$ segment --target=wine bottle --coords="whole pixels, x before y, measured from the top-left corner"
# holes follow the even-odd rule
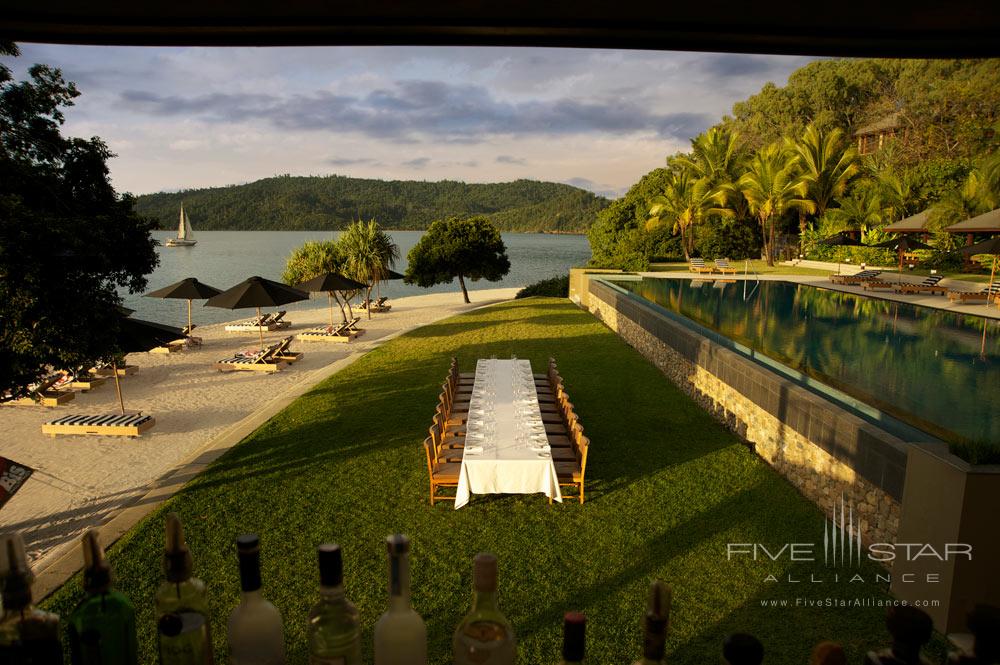
[[[0,543],[0,575],[2,586],[3,613],[0,617],[0,663],[16,663],[20,665],[63,665],[63,651],[59,636],[59,615],[40,610],[32,605],[32,585],[34,577],[28,566],[24,543],[19,533],[14,533],[5,537]]]
[[[211,665],[213,661],[213,649],[208,617],[209,615],[205,582],[192,576],[193,560],[185,539],[183,527],[177,513],[169,513],[166,523],[166,545],[163,562],[165,580],[160,586],[155,597],[160,665]]]
[[[664,660],[666,636],[669,625],[669,615],[671,607],[672,595],[671,587],[659,579],[652,583],[646,612],[643,623],[644,635],[643,658],[637,661],[633,665],[660,665]]]
[[[236,538],[242,594],[240,603],[231,613],[228,624],[228,638],[232,665],[284,665],[285,661],[283,624],[279,611],[271,603],[264,599],[261,593],[261,581],[259,539],[256,535],[248,534]]]
[[[135,612],[133,605],[126,596],[112,587],[113,579],[112,569],[105,559],[96,528],[84,533],[82,544],[84,561],[83,584],[87,596],[82,600],[69,617],[68,634],[70,644],[71,662],[75,665],[134,665],[138,664]]]
[[[561,665],[582,665],[585,653],[585,638],[586,618],[584,614],[577,612],[567,612],[564,616],[564,623],[562,657]]]
[[[427,665],[427,635],[425,623],[420,616],[410,605],[409,540],[405,535],[396,534],[387,538],[387,545],[389,564],[389,601],[387,610],[376,623],[374,634],[374,665]]]
[[[480,553],[474,559],[473,583],[474,591],[472,608],[456,629],[453,639],[453,656],[455,665],[512,665],[516,660],[516,641],[512,627],[497,605],[497,587],[498,565],[496,557],[492,554]]]
[[[343,564],[341,548],[336,544],[322,544],[318,549],[320,576],[320,600],[311,610],[308,617],[308,633],[309,665],[361,665],[360,623],[357,608],[347,599],[343,583]]]

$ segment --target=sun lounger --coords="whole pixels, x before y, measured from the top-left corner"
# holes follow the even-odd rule
[[[93,376],[108,379],[113,378],[115,373],[114,368],[110,365],[103,365],[103,366],[91,368],[88,372]],[[132,365],[126,365],[121,367],[117,367],[117,375],[121,378],[138,373],[138,366]]]
[[[876,278],[883,272],[879,270],[865,270],[853,275],[830,275],[831,282],[835,284],[852,285],[857,285],[867,281],[876,281]]]
[[[955,302],[964,303],[970,301],[982,300],[989,303],[990,299],[1000,294],[1000,283],[990,285],[977,292],[967,291],[957,291],[951,290],[946,293],[950,301]]]
[[[68,381],[68,388],[79,390],[83,392],[87,392],[104,384],[108,379],[104,377],[94,376],[87,373],[80,372],[72,375],[72,379]]]
[[[272,326],[272,329],[284,329],[291,326],[291,322],[283,320],[283,318],[287,312],[283,310],[272,314],[271,314],[265,323],[268,325]]]
[[[298,334],[296,338],[302,341],[321,341],[339,343],[346,343],[358,335],[348,329],[348,323],[342,323],[335,326],[323,326],[305,331]]]
[[[728,259],[715,259],[715,269],[724,274],[737,274],[737,268],[733,267],[728,263]]]
[[[715,270],[711,266],[707,266],[702,258],[691,258],[689,261],[689,271],[697,273],[711,273]]]
[[[52,407],[59,406],[76,398],[74,393],[55,389],[54,386],[63,379],[64,373],[59,372],[48,376],[34,386],[29,386],[29,394],[20,398],[0,402],[2,405]]]
[[[227,325],[223,329],[228,332],[257,332],[261,330],[268,332],[277,329],[277,326],[271,323],[272,314],[267,314],[252,319]]]
[[[276,372],[301,358],[303,354],[290,352],[288,348],[292,338],[288,337],[279,342],[251,355],[238,354],[215,363],[214,368],[223,371],[239,371],[237,370],[264,372]]]
[[[899,284],[896,282],[890,282],[879,279],[873,279],[861,282],[862,290],[894,290]]]
[[[949,289],[938,284],[944,277],[940,275],[931,275],[922,282],[917,284],[902,284],[896,285],[896,293],[927,293],[931,294],[938,293],[945,295]]]
[[[150,416],[138,414],[126,415],[112,414],[114,415],[70,415],[50,421],[42,425],[42,433],[54,437],[61,434],[68,435],[84,435],[139,436],[145,431],[153,427],[156,421]]]

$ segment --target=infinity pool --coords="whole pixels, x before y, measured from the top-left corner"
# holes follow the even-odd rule
[[[653,278],[632,281],[614,281],[615,285],[803,374],[934,437],[955,443],[980,442],[1000,443],[1000,326],[999,321],[787,282],[732,282]]]

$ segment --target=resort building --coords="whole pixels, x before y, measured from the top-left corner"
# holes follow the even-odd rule
[[[893,139],[898,135],[905,135],[905,130],[901,121],[899,112],[895,112],[861,128],[852,134],[856,139],[859,153],[863,155],[872,153],[882,149],[887,142]]]

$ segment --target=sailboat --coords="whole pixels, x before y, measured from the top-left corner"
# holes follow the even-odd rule
[[[178,234],[176,238],[167,239],[164,245],[168,247],[189,246],[194,246],[196,243],[190,221],[184,210],[183,203],[181,205],[178,230]]]

